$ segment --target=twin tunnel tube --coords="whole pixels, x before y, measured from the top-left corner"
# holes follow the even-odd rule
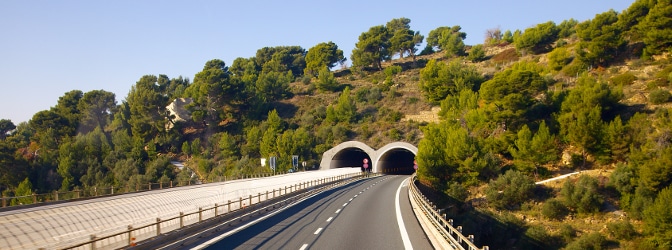
[[[415,171],[414,166],[414,160],[418,150],[414,145],[404,142],[396,142],[388,144],[377,150],[375,150],[369,146],[359,141],[348,141],[340,144],[325,152],[320,163],[320,169],[329,169],[350,167],[357,168],[362,168],[364,164],[364,159],[367,159],[369,170],[376,173],[393,174],[411,174]]]

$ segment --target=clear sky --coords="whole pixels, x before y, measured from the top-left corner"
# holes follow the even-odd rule
[[[252,58],[258,49],[266,47],[299,45],[306,50],[319,43],[332,41],[338,45],[348,59],[360,34],[373,26],[382,25],[395,18],[409,17],[411,29],[426,35],[436,27],[460,25],[467,34],[466,45],[482,44],[486,30],[499,27],[501,31],[523,29],[548,21],[560,22],[572,18],[581,21],[591,19],[597,14],[613,9],[620,13],[632,4],[635,0],[575,0],[555,1],[521,0],[506,1],[484,0],[461,1],[427,0],[416,2],[391,0],[383,1],[352,0],[330,1],[267,1],[249,0],[239,1],[191,0],[187,1],[149,0],[123,0],[107,1],[73,0],[50,1],[44,0],[2,0],[0,6],[0,119],[10,119],[16,124],[29,120],[36,112],[53,107],[64,93],[73,90],[89,91],[101,89],[115,93],[119,104],[124,100],[132,86],[144,75],[166,74],[170,79],[180,76],[192,79],[208,60],[221,59],[229,66],[237,57]]]

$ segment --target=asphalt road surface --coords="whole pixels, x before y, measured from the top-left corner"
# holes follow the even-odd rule
[[[387,249],[433,249],[427,237],[421,228],[412,210],[408,195],[408,176],[403,175],[399,176],[390,175],[361,180],[309,197],[303,201],[283,210],[243,225],[239,228],[208,239],[204,239],[196,244],[184,248],[203,249]]]

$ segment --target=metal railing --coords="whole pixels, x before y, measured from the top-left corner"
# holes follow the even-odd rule
[[[462,233],[462,226],[454,227],[452,219],[448,219],[445,213],[441,214],[433,203],[419,191],[415,184],[416,176],[414,173],[411,179],[411,183],[409,186],[411,191],[412,197],[420,206],[421,211],[429,218],[432,224],[452,247],[458,249],[479,250],[477,249],[489,250],[489,246],[483,246],[481,249],[474,244],[474,235],[469,235],[465,237]]]
[[[89,241],[84,242],[67,247],[66,249],[115,249],[129,247],[134,247],[139,242],[155,237],[159,236],[168,232],[184,228],[204,221],[238,212],[245,211],[246,208],[268,201],[285,196],[291,196],[292,193],[320,186],[324,186],[337,185],[343,181],[351,179],[355,177],[363,177],[362,173],[354,173],[324,178],[308,182],[299,183],[270,191],[246,197],[241,197],[237,200],[230,200],[223,204],[219,204],[215,203],[212,207],[200,208],[196,211],[188,213],[180,212],[178,216],[167,218],[156,218],[156,222],[140,226],[128,225],[127,230],[101,237],[92,234]]]

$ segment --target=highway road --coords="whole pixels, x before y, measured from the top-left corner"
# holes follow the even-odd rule
[[[204,249],[432,249],[432,246],[420,226],[411,208],[408,193],[408,175],[389,175],[360,180],[306,198],[301,202],[243,225],[237,228],[219,235],[204,239],[190,246],[184,246],[179,248]]]
[[[236,180],[223,182],[117,195],[69,202],[47,204],[40,206],[4,211],[0,211],[0,249],[61,249],[89,240],[91,235],[104,236],[126,231],[129,224],[136,228],[156,222],[156,218],[169,218],[178,216],[180,212],[189,213],[197,212],[201,208],[212,208],[216,203],[223,204],[230,200],[234,201],[243,198],[301,183],[350,174],[358,174],[360,169],[340,169],[304,172],[261,178]],[[124,235],[100,242],[97,247],[103,249],[119,248],[128,245],[128,238]],[[156,227],[148,227],[133,232],[133,236],[140,241],[156,235]],[[179,227],[179,220],[174,220],[163,223],[162,232],[168,232]],[[198,215],[184,218],[184,224],[189,225],[198,222]],[[214,209],[203,215],[204,219],[214,217]],[[236,209],[239,205],[235,202],[231,209]]]

